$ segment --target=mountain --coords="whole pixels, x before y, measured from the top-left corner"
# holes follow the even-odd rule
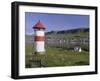
[[[89,38],[89,28],[79,28],[75,29],[65,30],[57,31],[53,31],[47,32],[45,33],[46,39],[47,41],[48,38],[55,39],[67,39],[80,38]],[[25,43],[28,44],[33,44],[34,40],[34,35],[25,35]]]
[[[54,31],[46,32],[46,35],[55,34],[75,34],[80,32],[83,33],[89,32],[89,28],[79,28],[75,29],[65,30],[58,31]]]

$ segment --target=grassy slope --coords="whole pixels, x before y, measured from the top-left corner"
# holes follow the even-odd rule
[[[82,53],[71,51],[67,51],[66,49],[60,48],[54,48],[46,47],[46,53],[43,55],[34,55],[34,52],[33,54],[31,53],[35,51],[32,49],[32,45],[26,45],[26,61],[25,59],[26,63],[26,67],[33,67],[35,66],[30,66],[31,64],[30,59],[34,59],[41,60],[42,64],[48,67],[61,66],[69,66],[84,65],[88,65],[89,63],[89,52],[84,52],[86,51],[80,52]]]

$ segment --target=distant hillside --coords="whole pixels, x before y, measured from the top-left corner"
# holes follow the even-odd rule
[[[89,28],[79,28],[77,29],[65,30],[59,31],[55,31],[47,32],[46,34],[46,38],[45,42],[46,40],[46,45],[52,47],[64,47],[70,49],[68,48],[73,49],[74,46],[80,46],[83,48],[81,49],[88,50],[89,50]]]
[[[66,39],[79,38],[89,38],[89,28],[80,28],[76,29],[67,30],[57,31],[53,31],[47,32],[45,33],[46,39],[47,41],[48,38],[55,39]],[[32,35],[25,35],[25,43],[28,44],[33,44],[34,40],[34,36]]]
[[[33,35],[25,35],[25,43],[28,44],[32,44],[34,40],[33,37]]]
[[[55,34],[72,34],[81,33],[79,32],[84,33],[89,32],[89,28],[78,28],[76,29],[64,30],[58,31],[54,31],[46,32],[46,35]]]

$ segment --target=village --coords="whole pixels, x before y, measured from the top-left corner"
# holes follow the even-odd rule
[[[86,46],[86,47],[89,46],[89,37],[78,37],[78,38],[76,37],[76,38],[73,38],[73,37],[72,38],[70,37],[70,38],[62,37],[58,35],[58,36],[51,36],[49,35],[49,36],[46,36],[46,39],[45,41],[47,46],[50,46],[50,47],[60,47],[60,48],[66,48],[66,50],[73,50],[73,51],[78,51],[78,52],[81,52],[82,51],[82,49],[86,51],[89,51],[89,48],[87,48],[87,49],[83,48],[83,46]],[[70,49],[68,49],[69,47]],[[58,36],[59,36],[59,37]]]

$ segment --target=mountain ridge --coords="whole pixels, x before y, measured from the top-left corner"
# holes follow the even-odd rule
[[[66,33],[72,33],[73,34],[79,32],[89,32],[89,28],[79,28],[75,29],[72,29],[66,30],[54,31],[47,32],[45,33],[46,35],[55,33],[58,34],[66,34],[64,33],[68,34]]]

